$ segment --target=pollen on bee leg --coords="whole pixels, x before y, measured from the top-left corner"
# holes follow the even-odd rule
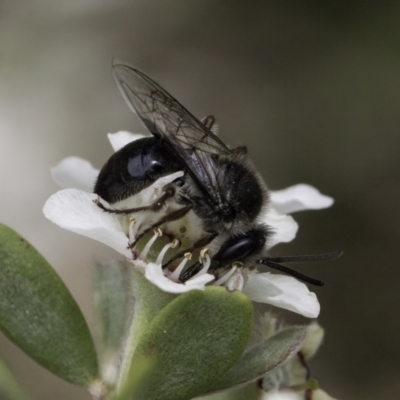
[[[192,253],[189,252],[185,254],[182,260],[175,270],[168,276],[169,279],[175,282],[179,282],[179,278],[186,264],[192,257]]]
[[[142,259],[146,259],[146,258],[151,247],[154,243],[158,237],[162,236],[162,232],[160,228],[156,228],[155,230],[154,228],[154,234],[150,240],[148,242],[141,253],[140,256]]]
[[[163,259],[167,251],[171,248],[173,248],[173,249],[181,245],[179,240],[175,238],[172,242],[164,246],[162,250],[160,252],[157,258],[155,263],[158,264],[162,264]]]

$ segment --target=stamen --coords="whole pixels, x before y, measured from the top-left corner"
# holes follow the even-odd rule
[[[232,267],[231,270],[224,275],[219,279],[212,284],[217,286],[222,285],[227,282],[230,277],[232,276],[237,269],[238,268],[237,265],[234,265],[235,263],[231,265],[233,266]]]
[[[200,252],[199,258],[199,262],[202,264],[203,264],[205,257],[207,254],[209,250],[207,249],[209,248],[203,248]]]
[[[136,221],[136,219],[131,217],[129,220],[130,222],[128,231],[128,235],[129,239],[128,248],[130,247],[130,244],[135,242],[136,233],[137,233],[139,226],[139,224],[138,223],[135,227]]]
[[[192,253],[186,253],[184,256],[184,257],[180,263],[177,267],[168,277],[171,280],[175,282],[177,282],[179,281],[179,277],[185,266],[188,260],[189,261],[192,257]]]
[[[162,236],[162,232],[160,228],[158,228],[154,230],[154,234],[152,238],[150,239],[141,253],[140,256],[143,260],[145,260],[151,247],[159,236]]]
[[[203,268],[196,274],[191,278],[190,279],[207,273],[209,268],[211,264],[211,259],[208,254],[205,253],[202,261],[200,260],[199,260],[202,264],[203,262]],[[206,250],[208,250],[207,248]],[[201,256],[201,253],[200,254]]]
[[[174,244],[170,243],[166,245],[165,245],[161,251],[160,252],[157,258],[155,263],[158,264],[162,264],[163,259],[166,253],[169,249],[173,247],[173,245]]]
[[[170,246],[174,249],[178,247],[180,247],[181,243],[180,240],[175,238],[172,242],[172,246]]]
[[[243,267],[244,264],[243,263],[239,261],[236,261],[232,263],[232,267],[236,267],[239,268]]]
[[[172,242],[164,246],[157,258],[155,263],[158,264],[162,264],[163,259],[168,249],[173,248],[173,249],[181,245],[179,240],[175,238]]]

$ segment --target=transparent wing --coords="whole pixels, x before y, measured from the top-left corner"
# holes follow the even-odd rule
[[[188,111],[172,96],[145,74],[131,66],[119,61],[113,61],[113,76],[126,102],[133,112],[137,113],[145,125],[153,135],[163,137],[170,145],[173,152],[184,164],[187,170],[204,194],[214,202],[220,204],[222,195],[217,179],[217,170],[215,160],[215,156],[231,154],[231,150],[201,122]]]

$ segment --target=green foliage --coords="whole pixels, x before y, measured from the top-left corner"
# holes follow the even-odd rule
[[[100,263],[96,265],[94,280],[95,306],[97,327],[100,338],[100,344],[103,353],[111,353],[119,350],[126,326],[129,287],[129,275],[128,268],[123,262],[113,261]]]
[[[140,363],[133,364],[129,371],[125,384],[122,389],[118,393],[114,392],[111,396],[111,400],[136,400],[132,398],[132,394],[135,390],[141,383],[143,379],[146,379],[146,375],[154,368],[156,367],[154,360],[148,357],[140,359]]]
[[[140,338],[147,328],[152,319],[169,303],[178,296],[175,294],[167,293],[161,290],[148,280],[145,277],[136,267],[128,263],[132,295],[134,299],[133,306],[133,316],[135,317],[128,322],[130,323],[122,351],[122,355],[120,373],[118,380],[119,388],[127,380],[130,373],[131,362],[135,349]]]
[[[0,358],[0,399],[5,400],[27,400],[28,398],[20,387],[19,384],[13,375],[4,362]]]
[[[240,292],[229,293],[225,288],[217,287],[208,287],[204,291],[194,290],[180,296],[168,304],[150,323],[140,339],[132,360],[131,368],[138,368],[144,360],[151,359],[154,365],[142,380],[140,385],[135,388],[131,397],[135,400],[145,399],[150,400],[156,399],[171,400],[187,400],[206,392],[216,384],[242,354],[248,342],[252,327],[253,309],[250,300]]]
[[[253,347],[242,355],[242,356],[237,362],[219,382],[213,387],[213,391],[227,389],[237,385],[240,385],[254,381],[260,378],[289,359],[292,356],[298,352],[306,337],[307,331],[307,326],[293,326],[282,331],[261,343]]]
[[[56,273],[43,257],[24,239],[8,227],[0,224],[0,328],[4,334],[25,352],[40,364],[60,377],[77,385],[87,386],[98,375],[97,358],[91,335],[81,311],[67,288]]]

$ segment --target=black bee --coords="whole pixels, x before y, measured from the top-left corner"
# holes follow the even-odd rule
[[[261,177],[249,159],[245,147],[230,149],[212,132],[216,121],[212,115],[200,121],[189,112],[172,96],[144,73],[122,62],[113,61],[113,76],[128,106],[136,113],[153,136],[140,139],[128,144],[112,156],[102,169],[93,191],[110,204],[126,199],[149,186],[161,177],[183,170],[184,175],[164,187],[161,195],[152,205],[131,209],[110,209],[97,202],[105,211],[122,214],[144,211],[160,211],[168,201],[174,200],[180,207],[164,216],[140,233],[131,247],[147,232],[164,224],[178,220],[191,211],[202,221],[202,228],[207,234],[183,252],[179,253],[167,262],[164,267],[187,252],[200,249],[215,240],[219,242],[219,246],[212,258],[210,270],[231,266],[234,262],[263,264],[287,273],[303,281],[316,285],[323,285],[320,281],[305,276],[280,264],[286,262],[318,261],[338,258],[338,252],[321,255],[277,258],[263,257],[270,232],[269,228],[259,220],[262,209],[268,205],[268,191]],[[201,263],[196,263],[180,275],[181,282],[187,280],[201,268]]]

